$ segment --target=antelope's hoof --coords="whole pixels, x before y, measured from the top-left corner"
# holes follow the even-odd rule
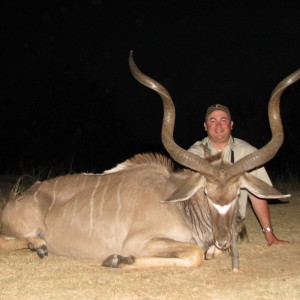
[[[42,245],[40,248],[36,248],[32,243],[28,243],[28,245],[27,245],[30,250],[35,251],[36,251],[38,256],[42,259],[46,256],[48,256],[48,250],[46,245]]]
[[[118,266],[119,259],[118,256],[120,255],[113,254],[115,255],[111,255],[105,259],[102,263],[102,266],[106,267],[117,268]]]
[[[48,256],[48,251],[46,246],[42,246],[42,248],[37,249],[37,255],[42,259],[46,256]]]
[[[102,266],[106,267],[117,268],[118,268],[120,264],[123,264],[130,265],[134,263],[134,257],[132,256],[125,257],[120,255],[113,254],[108,257],[102,262]]]

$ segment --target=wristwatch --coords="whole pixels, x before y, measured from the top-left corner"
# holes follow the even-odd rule
[[[267,228],[262,228],[262,230],[264,233],[268,232],[272,232],[273,230],[273,228],[271,227],[265,227]]]

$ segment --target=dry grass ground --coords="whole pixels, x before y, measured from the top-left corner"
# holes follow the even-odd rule
[[[73,259],[51,255],[42,260],[29,250],[9,252],[0,252],[0,299],[142,299],[300,299],[300,192],[295,191],[289,203],[270,205],[273,223],[277,236],[290,241],[290,245],[281,245],[267,246],[257,221],[250,207],[248,211],[247,224],[250,242],[240,244],[240,255],[241,271],[237,274],[233,274],[230,269],[230,258],[228,254],[224,254],[213,260],[204,262],[201,268],[194,269],[174,268],[163,268],[125,271],[117,269],[109,269],[101,267],[99,261]],[[7,184],[2,183],[1,187],[3,191],[7,190]]]

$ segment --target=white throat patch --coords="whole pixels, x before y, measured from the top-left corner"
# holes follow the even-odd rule
[[[212,206],[217,210],[220,215],[225,215],[232,206],[233,205],[234,205],[237,199],[234,200],[230,203],[226,205],[219,205],[215,203],[210,199],[208,198],[209,201]]]
[[[218,214],[225,215],[232,205],[232,203],[222,206],[217,204],[213,203],[214,208],[220,213]]]

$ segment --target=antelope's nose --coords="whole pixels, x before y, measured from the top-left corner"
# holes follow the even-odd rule
[[[215,244],[216,246],[216,247],[222,250],[224,250],[230,247],[230,242],[226,240],[222,241],[223,240],[218,240],[218,242],[217,240]]]

